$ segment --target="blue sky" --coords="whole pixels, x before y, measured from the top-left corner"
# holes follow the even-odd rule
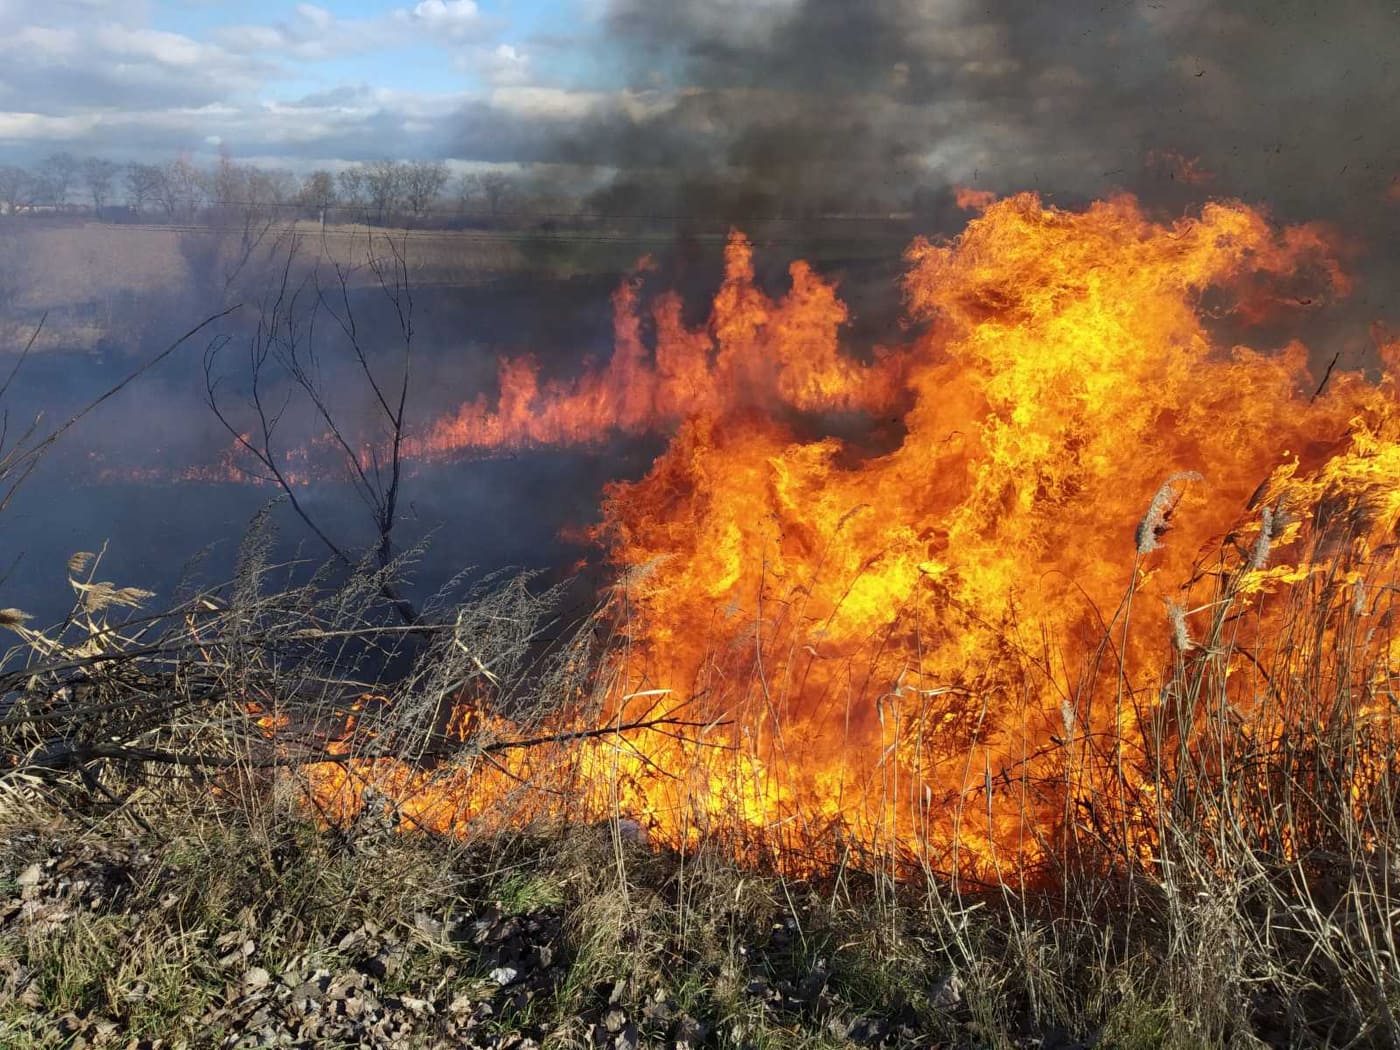
[[[366,46],[318,61],[302,60],[269,85],[267,90],[287,98],[344,83],[364,82],[404,91],[437,92],[485,91],[492,85],[480,58],[505,45],[526,56],[538,41],[551,37],[568,37],[582,41],[592,28],[582,0],[480,0],[469,5],[474,11],[460,32],[407,37],[384,46]],[[220,39],[244,26],[294,28],[306,19],[300,12],[314,6],[328,13],[337,23],[373,25],[393,19],[396,13],[418,6],[377,0],[333,0],[313,5],[285,0],[253,0],[245,5],[196,0],[158,0],[152,11],[152,26],[197,39]],[[586,72],[581,62],[571,70],[553,70],[560,79],[577,78]]]
[[[22,161],[59,148],[129,159],[142,155],[199,154],[225,149],[239,156],[300,168],[342,164],[378,156],[440,156],[461,164],[473,164],[476,147],[464,133],[453,133],[453,115],[470,111],[478,138],[491,139],[498,128],[517,136],[524,125],[565,120],[627,102],[624,87],[596,46],[610,0],[252,0],[246,3],[186,0],[0,0],[0,158]],[[481,151],[500,161],[485,140]]]

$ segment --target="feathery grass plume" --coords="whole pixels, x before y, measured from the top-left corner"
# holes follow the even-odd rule
[[[110,606],[117,606],[138,609],[144,601],[154,596],[154,592],[132,587],[115,588],[110,582],[99,582],[91,584],[75,584],[82,593],[82,607],[84,612],[96,613]]]
[[[1158,489],[1137,528],[1135,538],[1138,555],[1144,555],[1161,548],[1160,537],[1169,529],[1169,518],[1180,498],[1176,488],[1176,483],[1204,480],[1198,472],[1177,472],[1169,476]]]
[[[1180,652],[1186,652],[1196,648],[1196,643],[1191,639],[1186,621],[1186,610],[1182,605],[1172,600],[1167,600],[1166,604],[1168,618],[1171,628],[1172,645]]]
[[[1076,712],[1070,701],[1062,700],[1060,704],[1060,710],[1065,739],[1069,740],[1073,739],[1077,720]]]
[[[1364,615],[1366,607],[1366,587],[1364,579],[1360,579],[1355,582],[1351,607],[1351,611],[1354,616],[1360,616]]]
[[[643,563],[629,567],[621,575],[618,581],[618,585],[624,587],[642,584],[651,578],[662,564],[672,559],[675,555],[663,554],[654,557]]]
[[[15,608],[0,609],[0,628],[14,628],[21,627],[25,621],[32,619],[31,615]]]
[[[81,607],[84,612],[89,613],[99,612],[112,603],[113,586],[109,583],[101,582],[90,584],[79,584],[75,582],[74,586],[78,589],[81,597]]]
[[[70,577],[76,577],[85,572],[95,556],[90,552],[77,552],[70,557],[67,563],[67,570]]]
[[[155,596],[155,592],[133,587],[117,588],[113,593],[113,602],[118,605],[135,609],[140,607],[147,600]]]
[[[1280,522],[1276,522],[1275,512],[1272,508],[1264,507],[1261,511],[1260,529],[1252,548],[1248,563],[1248,569],[1255,572],[1265,565],[1269,556],[1276,527]]]

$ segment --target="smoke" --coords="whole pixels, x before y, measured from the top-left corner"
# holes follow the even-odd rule
[[[760,202],[783,209],[872,210],[939,204],[950,186],[967,185],[999,192],[1031,189],[1072,202],[1125,188],[1170,205],[1202,192],[1269,202],[1281,217],[1350,218],[1381,205],[1400,168],[1400,14],[1391,6],[1356,0],[1323,5],[1285,0],[1136,2],[1044,4],[1033,0],[774,0],[753,4],[731,0],[612,0],[605,15],[608,55],[632,103],[596,108],[582,127],[561,125],[553,146],[533,143],[536,156],[617,170],[616,185],[677,205],[707,187],[719,209]]]
[[[229,578],[240,537],[258,508],[278,494],[274,487],[182,479],[187,471],[222,467],[234,442],[206,404],[206,349],[222,347],[211,366],[229,419],[257,434],[257,417],[250,404],[251,358],[259,327],[273,315],[289,246],[281,241],[249,257],[229,287],[226,247],[212,232],[196,231],[178,240],[163,259],[171,280],[118,295],[100,315],[101,339],[93,348],[67,345],[87,314],[71,281],[29,279],[14,290],[17,299],[51,308],[44,330],[58,333],[44,350],[23,363],[3,405],[17,427],[39,413],[52,426],[90,403],[203,317],[231,301],[244,305],[87,416],[41,463],[2,518],[13,546],[0,568],[4,604],[25,608],[41,625],[60,621],[72,600],[63,567],[75,550],[107,550],[102,578],[157,591],[156,606],[170,602],[190,560],[200,560],[198,579],[211,585]],[[566,538],[598,518],[598,494],[607,480],[643,473],[656,448],[540,452],[464,464],[410,464],[395,532],[396,550],[423,547],[411,560],[409,595],[416,602],[473,565],[483,573],[505,567],[564,569],[580,557],[580,542]],[[612,273],[556,278],[547,273],[505,273],[471,283],[453,282],[415,269],[411,288],[414,349],[410,426],[416,428],[495,386],[497,356],[531,352],[568,369],[610,350]],[[402,332],[397,306],[360,266],[342,300],[332,266],[309,241],[295,258],[287,281],[309,362],[315,267],[331,305],[353,315],[357,336],[372,355],[376,376],[390,383],[401,365]],[[382,414],[327,306],[315,325],[314,366],[328,409],[353,443],[383,441]],[[297,498],[346,551],[361,551],[376,541],[373,520],[341,460],[332,453]],[[325,423],[277,368],[269,368],[262,393],[276,418],[275,449],[294,452],[324,434]],[[282,536],[275,557],[304,574],[331,557],[285,503],[274,515]],[[37,232],[32,243],[54,250]]]
[[[855,263],[846,245],[813,254],[822,273],[837,273],[853,317],[848,341],[859,351],[898,334],[900,250],[914,233],[953,233],[968,217],[955,203],[956,186],[1003,194],[1031,188],[1067,206],[1126,189],[1167,214],[1196,207],[1209,195],[1266,204],[1281,221],[1328,220],[1344,232],[1348,269],[1363,274],[1350,308],[1364,322],[1393,315],[1392,292],[1400,278],[1400,128],[1400,12],[1371,0],[1163,0],[1047,3],[1035,0],[602,0],[604,6],[590,64],[612,78],[581,93],[512,84],[457,113],[451,127],[458,156],[505,162],[538,161],[583,174],[602,213],[659,216],[677,227],[677,263],[649,280],[695,292],[686,319],[698,324],[718,275],[718,243],[685,244],[686,233],[738,225],[757,236],[760,268],[808,251],[810,240],[856,231],[880,241]],[[549,373],[576,370],[586,356],[605,357],[610,340],[608,294],[631,257],[567,279],[542,272],[417,289],[417,410],[421,422],[493,386],[496,354],[535,353]],[[525,560],[561,528],[590,518],[603,478],[646,467],[539,457],[451,481],[445,473],[414,480],[408,539],[456,523],[436,540],[447,565]],[[160,557],[199,550],[212,532],[232,536],[266,493],[255,490],[216,507],[170,494],[160,530],[145,523],[149,495],[114,484],[59,498],[78,468],[59,459],[11,522],[35,543],[11,586],[50,586],[69,552],[115,538],[113,558],[133,535],[150,541],[121,582],[148,584]],[[168,464],[206,464],[228,444],[202,404],[202,348],[195,348],[89,421],[73,458],[117,464],[156,452]],[[102,321],[109,340],[139,356],[228,298],[218,245],[192,242],[156,292],[143,288],[78,304]],[[34,375],[44,405],[77,404],[108,376],[90,366]],[[1286,325],[1327,361],[1339,347],[1304,326],[1335,327],[1335,314],[1293,312]],[[392,348],[395,322],[382,302],[360,313],[370,342]],[[247,298],[273,282],[275,267],[266,259],[240,276]],[[29,274],[34,253],[16,242],[0,260]],[[106,269],[129,275],[140,259],[118,257]],[[103,367],[117,375],[131,363],[115,352]],[[868,216],[908,213],[912,220],[872,224]],[[230,328],[237,347],[249,339],[245,328]],[[331,375],[351,398],[360,387]],[[688,249],[700,261],[683,273]],[[349,417],[371,412],[351,401]],[[83,282],[53,280],[65,292]]]

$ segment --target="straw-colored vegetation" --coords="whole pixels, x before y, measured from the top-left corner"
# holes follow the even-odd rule
[[[1328,722],[1265,741],[1244,730],[1225,693],[1233,621],[1254,550],[1221,573],[1203,636],[1181,640],[1163,678],[1156,796],[1133,796],[1141,827],[1108,822],[1072,837],[1057,868],[988,885],[857,862],[804,878],[734,862],[733,844],[715,835],[679,851],[651,847],[626,814],[582,825],[530,824],[454,839],[417,833],[401,799],[367,798],[350,825],[326,820],[305,792],[300,766],[388,755],[426,767],[480,762],[510,738],[532,738],[558,698],[581,689],[596,672],[602,626],[555,623],[555,596],[514,579],[441,593],[414,627],[393,626],[379,608],[384,568],[320,574],[301,584],[269,560],[270,525],[260,517],[227,586],[195,589],[160,616],[133,609],[151,596],[100,580],[101,558],[77,557],[69,566],[75,609],[61,629],[41,631],[10,609],[3,624],[16,638],[1,692],[0,1041],[4,1045],[256,1045],[279,1036],[298,1045],[597,1047],[789,1046],[1192,1047],[1394,1045],[1400,982],[1395,948],[1396,752],[1385,722],[1361,720],[1348,696],[1336,696]],[[1289,614],[1273,701],[1287,708],[1344,662],[1378,658],[1351,588],[1319,586]],[[481,718],[475,731],[446,732],[451,707],[465,698],[510,720]],[[556,785],[520,783],[522,801]]]
[[[664,840],[622,802],[638,785],[609,782],[607,754],[643,756],[646,733],[698,738],[674,753],[713,757],[684,699],[666,700],[629,723],[610,702],[630,640],[626,577],[600,611],[567,615],[563,593],[526,578],[460,579],[411,608],[401,586],[415,557],[390,542],[398,502],[397,469],[367,471],[331,422],[380,536],[367,556],[327,536],[290,482],[281,491],[308,532],[321,538],[328,564],[278,564],[270,512],[252,522],[231,578],[158,596],[108,575],[98,552],[70,560],[71,613],[58,625],[39,624],[21,608],[0,609],[0,630],[14,642],[0,661],[0,1046],[154,1045],[463,1046],[550,1048],[905,1046],[1154,1048],[1397,1045],[1400,1001],[1396,707],[1390,631],[1396,587],[1389,545],[1353,542],[1374,528],[1378,484],[1314,499],[1288,586],[1257,597],[1290,509],[1262,495],[1258,517],[1199,562],[1186,609],[1151,609],[1138,584],[1190,474],[1169,477],[1122,551],[1128,589],[1094,641],[1035,783],[1034,865],[1001,861],[942,870],[869,823],[828,829],[843,848],[792,856],[785,833],[745,813],[724,821],[723,779],[675,767],[646,774],[703,787],[707,820]],[[747,645],[715,678],[714,710],[747,689],[780,710],[795,697],[777,677],[745,680]],[[53,438],[38,427],[0,439],[0,498],[18,484]],[[315,408],[322,393],[276,313],[254,358],[284,365]],[[350,338],[390,434],[403,435],[404,402]],[[992,825],[993,774],[954,795],[955,817]],[[377,274],[393,306],[411,306],[402,255]],[[460,809],[449,837],[426,832],[422,797]],[[1123,655],[1140,638],[1164,657],[1146,674]],[[763,631],[753,630],[752,676],[763,675]],[[247,452],[274,470],[267,443],[243,438]],[[1086,705],[1110,702],[1114,717],[1090,722]]]
[[[418,286],[467,287],[513,275],[568,277],[573,275],[622,272],[653,245],[653,237],[597,229],[541,232],[533,229],[473,230],[409,230],[349,224],[321,227],[313,221],[272,222],[253,230],[258,250],[248,259],[246,227],[148,225],[61,221],[0,225],[0,302],[4,307],[0,336],[8,344],[22,344],[41,316],[48,316],[35,350],[90,351],[104,345],[139,345],[145,337],[145,314],[174,298],[178,317],[188,310],[181,297],[191,297],[204,306],[224,296],[230,276],[242,276],[249,287],[268,280],[262,262],[280,255],[293,237],[299,245],[299,258],[361,275],[374,245],[389,238],[412,247],[413,279]]]

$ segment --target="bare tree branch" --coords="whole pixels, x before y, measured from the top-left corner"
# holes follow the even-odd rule
[[[384,385],[361,338],[351,299],[348,270],[334,262],[338,306],[314,269],[299,279],[293,275],[295,245],[287,252],[277,285],[264,299],[259,319],[247,349],[247,424],[235,419],[219,393],[223,378],[217,367],[227,341],[212,343],[205,357],[206,401],[222,426],[269,480],[285,494],[295,514],[346,570],[356,564],[349,545],[340,541],[309,511],[285,465],[289,450],[279,449],[277,430],[295,395],[308,403],[328,445],[335,449],[354,491],[365,504],[374,527],[373,556],[381,576],[381,594],[405,624],[418,624],[419,614],[388,577],[397,555],[394,542],[403,481],[402,457],[412,373],[413,303],[405,252],[387,237],[389,259],[379,257],[371,234],[367,264],[394,313],[400,333],[401,363],[392,392]],[[319,317],[328,312],[378,411],[378,429],[383,435],[361,443],[349,432],[322,379]],[[285,396],[279,405],[268,402],[268,386],[286,382]]]

